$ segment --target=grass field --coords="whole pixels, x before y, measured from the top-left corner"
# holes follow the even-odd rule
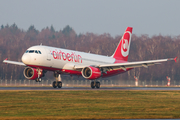
[[[120,119],[141,118],[180,118],[180,91],[121,91],[115,90],[117,91],[0,91],[0,119]]]

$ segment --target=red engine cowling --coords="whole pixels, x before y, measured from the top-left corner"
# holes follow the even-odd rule
[[[82,69],[82,76],[87,79],[94,80],[92,79],[97,79],[101,77],[101,71],[97,68],[90,66],[88,67],[86,67]]]
[[[38,71],[37,70],[33,68],[27,67],[26,69],[25,67],[23,74],[24,72],[24,75],[27,79],[34,80],[37,78],[38,78]],[[44,76],[43,70],[42,69],[40,70],[41,72],[40,78]]]

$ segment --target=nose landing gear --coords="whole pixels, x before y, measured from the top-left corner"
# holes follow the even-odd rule
[[[38,69],[37,71],[38,75],[38,79],[37,77],[35,81],[37,82],[41,82],[43,80],[40,78],[41,74],[43,74],[41,69]]]
[[[36,78],[35,82],[36,81],[37,82],[41,82],[43,80],[40,78]]]

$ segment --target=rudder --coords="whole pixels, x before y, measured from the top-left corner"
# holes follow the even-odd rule
[[[133,28],[131,27],[127,27],[127,28],[120,41],[113,55],[111,56],[114,58],[118,60],[122,60],[127,61],[128,59],[129,52],[130,46],[131,41],[132,31]]]

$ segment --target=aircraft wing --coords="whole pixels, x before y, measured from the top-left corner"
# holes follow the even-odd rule
[[[5,59],[3,62],[7,64],[13,64],[17,65],[26,66],[23,62],[12,61]]]
[[[149,68],[147,67],[153,65],[157,64],[161,64],[161,62],[169,61],[173,60],[176,61],[177,56],[176,58],[170,58],[166,59],[154,60],[142,61],[134,62],[118,63],[112,64],[108,64],[94,65],[96,66],[92,65],[94,67],[101,68],[105,68],[109,70],[114,70],[121,69],[125,71],[126,71],[127,68],[131,68],[142,67]],[[86,66],[75,65],[74,68],[75,69],[82,69]]]

